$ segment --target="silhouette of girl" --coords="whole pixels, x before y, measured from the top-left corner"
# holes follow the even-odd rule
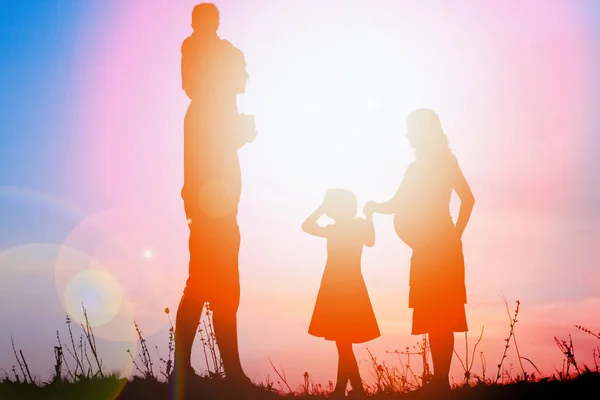
[[[461,239],[474,205],[474,197],[455,157],[448,148],[448,141],[436,112],[428,109],[418,109],[407,117],[408,139],[416,154],[416,159],[408,168],[399,188],[391,200],[383,203],[368,202],[364,211],[385,214],[395,214],[394,224],[397,235],[411,248],[409,307],[413,309],[412,326],[412,335],[428,334],[433,362],[434,374],[430,389],[449,390],[449,372],[454,348],[454,332],[464,332],[468,330],[464,306],[466,302],[465,273]],[[454,189],[461,201],[460,211],[455,226],[449,210],[450,197]]]
[[[309,216],[302,226],[304,232],[327,239],[327,260],[308,332],[312,335],[336,342],[339,356],[336,388],[333,393],[333,397],[344,397],[348,382],[350,382],[353,395],[365,395],[357,363],[352,347],[352,343],[362,343],[379,337],[380,333],[361,271],[361,261],[363,246],[374,246],[375,236],[372,214],[367,214],[365,219],[357,218],[357,202],[353,193],[343,189],[330,189],[326,194],[323,204]],[[324,214],[333,219],[334,223],[324,227],[317,224],[318,219]]]

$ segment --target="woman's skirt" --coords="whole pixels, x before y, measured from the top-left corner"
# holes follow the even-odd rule
[[[413,249],[413,254],[411,259],[410,274],[409,308],[413,308],[412,329],[412,334],[422,334],[434,331],[441,331],[464,332],[468,330],[465,311],[466,297],[464,259],[461,240],[452,231],[450,234],[441,236],[431,241],[425,246]]]

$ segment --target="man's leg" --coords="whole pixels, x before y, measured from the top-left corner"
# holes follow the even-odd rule
[[[186,282],[186,286],[178,307],[175,326],[175,339],[173,381],[175,393],[173,399],[178,400],[183,398],[185,390],[189,377],[195,375],[191,363],[191,355],[193,345],[205,300],[205,294],[201,292],[200,279],[202,279],[201,270],[204,255],[203,244],[204,236],[200,230],[204,228],[197,222],[196,226],[190,225],[189,248],[190,255],[189,270],[189,276]]]
[[[225,373],[227,378],[245,383],[247,379],[242,367],[239,354],[238,339],[237,314],[240,298],[240,289],[238,259],[240,244],[240,233],[236,218],[234,216],[223,219],[220,226],[219,261],[215,267],[219,268],[220,282],[219,293],[215,295],[211,302],[211,308],[213,312],[213,321],[217,343],[222,360]]]
[[[179,371],[189,371],[192,369],[191,362],[191,355],[193,343],[195,338],[201,316],[203,306],[197,302],[189,292],[184,292],[178,307],[176,318],[175,347],[175,368]]]
[[[226,377],[233,380],[245,380],[245,375],[242,368],[239,354],[236,310],[229,308],[218,308],[213,311],[213,319],[215,334],[219,351],[223,361],[223,365]]]

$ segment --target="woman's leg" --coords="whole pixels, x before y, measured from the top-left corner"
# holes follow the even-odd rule
[[[438,331],[433,331],[429,333],[429,338],[434,370],[434,379],[437,384],[444,388],[450,388],[449,379],[449,373],[454,347],[454,331],[440,330]]]
[[[338,365],[337,378],[336,385],[334,391],[337,395],[345,395],[345,393],[349,378],[349,372],[348,365],[349,361],[348,352],[348,346],[351,352],[351,344],[349,343],[341,342],[337,341],[336,345],[338,352]]]

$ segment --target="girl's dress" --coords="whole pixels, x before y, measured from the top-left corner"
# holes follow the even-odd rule
[[[449,207],[455,177],[460,170],[456,158],[449,151],[431,156],[418,158],[408,169],[396,197],[398,210],[395,216],[395,226],[399,237],[413,249],[410,266],[410,275],[409,308],[413,308],[412,334],[422,334],[437,330],[464,332],[468,330],[465,312],[466,297],[464,260],[461,240],[456,234]]]
[[[355,226],[346,227],[336,224],[328,226],[327,253],[327,260],[325,268],[308,331],[311,335],[334,341],[357,343],[367,342],[380,336],[380,332],[365,283],[361,271],[361,259],[364,242],[364,227],[365,221],[361,219],[356,219],[352,222]]]

